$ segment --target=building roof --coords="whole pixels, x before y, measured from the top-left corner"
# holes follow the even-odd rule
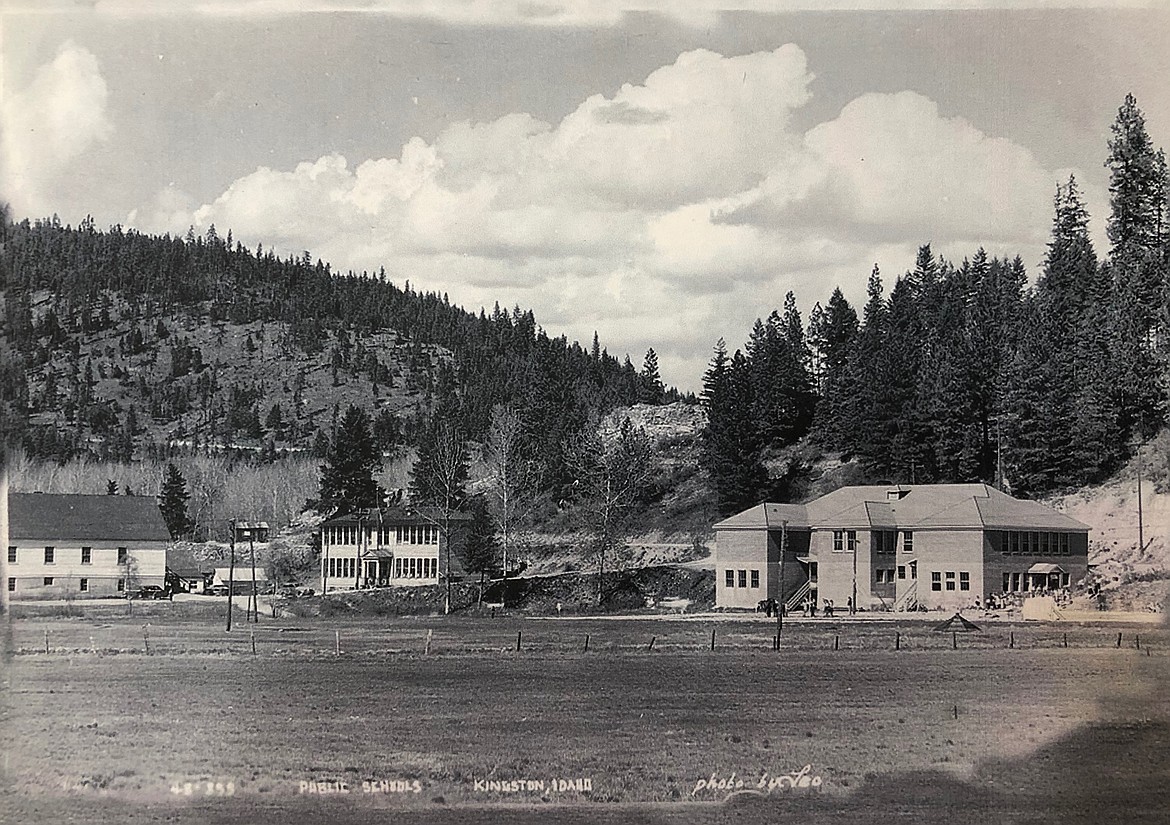
[[[435,525],[441,522],[442,517],[436,508],[423,506],[418,508],[398,506],[383,508],[366,508],[342,515],[332,517],[322,522],[321,527],[348,526],[356,526],[363,524],[372,529],[383,527],[415,525]],[[460,512],[450,514],[451,521],[457,522],[471,520],[471,515]]]
[[[772,514],[783,514],[790,528],[849,529],[1030,529],[1041,530],[1088,531],[1088,525],[1038,502],[1018,500],[986,484],[933,484],[929,485],[876,485],[843,487],[805,504],[760,504],[716,524],[714,529],[776,529],[780,519]]]
[[[252,578],[251,564],[240,564],[235,567],[233,577],[229,567],[218,567],[214,568],[214,576],[216,581],[220,583],[226,583],[230,579],[236,582],[250,582]],[[267,574],[261,566],[257,566],[255,572],[256,582],[267,581]]]
[[[9,493],[9,539],[46,541],[61,540],[121,541],[127,542],[150,541],[169,542],[171,538],[156,501],[153,497],[35,493]]]
[[[788,528],[801,529],[808,529],[810,525],[805,505],[797,504],[785,504],[763,503],[728,518],[715,525],[716,529],[780,529],[787,520]]]

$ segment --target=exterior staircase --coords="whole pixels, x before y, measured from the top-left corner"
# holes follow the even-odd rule
[[[914,611],[918,609],[917,588],[918,581],[915,579],[896,601],[893,607],[893,612],[905,612]]]
[[[806,581],[792,595],[785,604],[785,612],[790,612],[801,604],[811,591],[811,581]]]

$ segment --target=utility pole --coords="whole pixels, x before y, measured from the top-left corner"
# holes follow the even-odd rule
[[[852,544],[852,587],[851,594],[850,615],[855,615],[857,608],[857,539],[855,531],[846,531],[847,540]]]
[[[254,526],[249,529],[249,537],[251,561],[251,594],[252,616],[251,621],[258,624],[258,598],[256,576],[255,552],[254,541],[255,528]]]
[[[782,526],[779,568],[779,604],[776,612],[777,620],[777,633],[778,639],[783,627],[783,618],[786,607],[785,576],[785,557],[787,550],[787,531],[788,521],[783,519]]]
[[[1137,448],[1138,467],[1137,474],[1137,506],[1138,516],[1139,554],[1144,554],[1145,550],[1144,533],[1143,504],[1142,476],[1144,473],[1144,469],[1142,455],[1142,445],[1139,441]]]
[[[227,597],[227,609],[226,630],[230,633],[232,625],[232,615],[234,584],[235,548],[236,519],[229,520],[230,536],[230,540],[229,583]]]

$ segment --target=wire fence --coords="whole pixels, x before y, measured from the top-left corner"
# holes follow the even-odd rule
[[[606,655],[779,655],[801,652],[908,655],[925,652],[1000,650],[1131,650],[1154,656],[1170,648],[1170,631],[1159,625],[1114,627],[1093,625],[986,623],[977,631],[935,630],[929,622],[834,621],[785,622],[781,630],[766,622],[676,620],[645,618],[564,620],[515,616],[483,617],[434,617],[398,619],[290,620],[260,616],[258,622],[246,621],[240,610],[229,633],[223,623],[172,619],[161,612],[112,620],[18,619],[12,622],[6,646],[14,655],[228,655],[232,656],[509,655],[533,656]]]

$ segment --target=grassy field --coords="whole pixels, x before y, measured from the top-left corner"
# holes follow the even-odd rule
[[[130,618],[119,605],[86,608],[83,618],[26,618],[11,623],[4,674],[5,791],[0,796],[0,821],[331,821],[581,821],[714,821],[731,806],[740,821],[829,821],[847,811],[851,822],[889,810],[910,821],[1072,821],[1092,807],[1070,801],[1093,784],[1071,778],[1096,770],[1097,801],[1126,806],[1129,822],[1167,812],[1170,769],[1164,672],[1170,657],[1170,634],[1160,627],[1000,625],[956,636],[931,632],[928,622],[789,622],[776,653],[772,623],[586,619],[438,618],[321,621],[264,619],[254,628],[238,620],[229,635],[214,604],[138,605]],[[785,779],[807,766],[805,789]],[[1058,779],[1065,791],[1055,801],[1047,786]],[[766,794],[728,793],[754,789],[763,777]],[[963,819],[982,810],[990,819]]]

